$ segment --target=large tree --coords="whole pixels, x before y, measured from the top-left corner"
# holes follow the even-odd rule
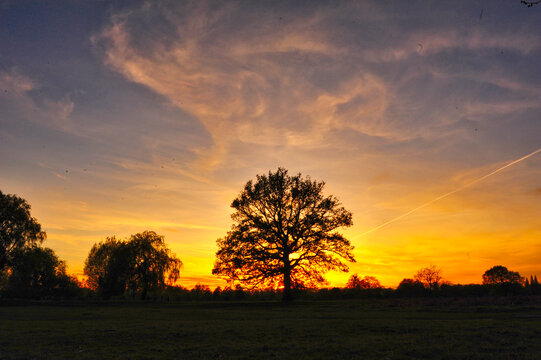
[[[35,218],[30,215],[30,205],[23,199],[15,195],[3,194],[0,190],[0,273],[9,265],[15,252],[27,246],[35,244],[40,244],[46,237],[46,233],[42,230],[40,225]]]
[[[85,263],[84,272],[87,277],[87,283],[91,288],[96,290],[105,298],[116,295],[121,295],[127,290],[141,294],[141,298],[145,299],[148,292],[162,288],[168,283],[173,283],[178,279],[182,262],[170,250],[165,244],[164,237],[152,231],[147,231],[130,236],[128,240],[122,241],[112,237],[93,246]]]
[[[141,292],[141,298],[144,299],[148,291],[164,287],[168,283],[173,283],[178,280],[182,263],[168,248],[165,243],[163,236],[159,235],[152,231],[145,231],[145,232],[132,235],[128,243],[131,251],[133,266],[133,273],[130,279],[129,288]]]
[[[237,282],[252,288],[259,287],[283,287],[283,298],[286,302],[292,299],[292,287],[315,286],[326,282],[323,275],[330,270],[348,271],[348,267],[340,258],[354,262],[353,247],[345,237],[336,231],[340,227],[352,226],[352,214],[343,207],[335,196],[323,196],[324,182],[315,181],[308,177],[303,178],[300,173],[291,177],[286,169],[278,168],[277,172],[270,172],[266,175],[258,175],[256,182],[248,181],[243,190],[232,203],[231,207],[235,210],[232,216],[234,223],[225,237],[217,241],[218,249],[213,273],[232,282]]]
[[[102,297],[107,298],[117,295],[122,295],[125,291],[127,287],[129,277],[132,272],[130,249],[125,241],[118,240],[114,237],[109,237],[104,241],[93,245],[85,262],[84,273],[87,277],[87,286],[93,290],[96,290]]]

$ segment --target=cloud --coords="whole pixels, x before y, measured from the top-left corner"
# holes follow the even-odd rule
[[[498,144],[508,141],[507,122],[522,123],[535,128],[531,115],[524,114],[539,111],[540,89],[521,73],[507,71],[513,59],[533,60],[540,48],[539,37],[519,26],[501,27],[490,17],[499,18],[511,9],[487,8],[482,23],[478,11],[467,6],[438,4],[430,15],[421,7],[403,4],[390,6],[374,3],[332,5],[320,3],[313,7],[272,5],[259,7],[241,1],[213,6],[202,2],[166,6],[159,1],[114,14],[107,26],[92,39],[106,64],[129,80],[148,87],[201,122],[212,137],[212,145],[196,146],[191,149],[199,161],[186,172],[193,174],[254,166],[264,168],[270,164],[290,164],[315,167],[305,159],[319,163],[322,168],[334,168],[339,158],[341,166],[369,168],[367,177],[381,171],[377,166],[383,162],[389,167],[399,167],[401,188],[410,182],[412,187],[451,177],[454,169],[458,171],[500,161],[509,154]],[[530,149],[529,143],[514,149],[519,154]],[[423,171],[426,179],[418,180],[417,171]],[[512,138],[521,139],[517,131]]]
[[[200,6],[192,6],[168,14],[169,27],[175,35],[152,46],[142,43],[136,24],[143,17],[151,17],[163,10],[158,6],[149,5],[114,17],[111,24],[93,41],[104,48],[106,63],[132,81],[146,85],[201,121],[214,139],[214,147],[206,152],[209,165],[220,163],[229,151],[232,143],[239,141],[257,146],[306,147],[320,146],[330,130],[346,128],[379,136],[388,134],[382,120],[388,101],[387,85],[374,74],[359,73],[340,78],[335,84],[315,84],[310,75],[321,70],[328,71],[326,63],[347,55],[347,49],[336,47],[326,39],[320,14],[310,17],[299,17],[279,25],[277,19],[261,19],[258,14],[244,14],[241,7],[233,5],[217,10]],[[232,26],[229,20],[233,16],[243,18],[244,24]]]
[[[38,86],[33,80],[28,77],[21,74],[19,70],[15,69],[11,69],[13,70],[5,72],[0,72],[0,88],[4,93],[9,94],[13,94],[16,96],[22,96],[26,93],[34,89]]]
[[[213,147],[194,149],[203,163],[211,168],[234,161],[232,146],[238,142],[251,144],[252,148],[313,149],[324,147],[340,147],[343,143],[329,143],[331,135],[343,130],[391,140],[390,144],[422,138],[452,140],[473,130],[464,126],[464,119],[483,121],[494,115],[502,116],[538,107],[540,96],[539,88],[525,84],[499,71],[489,60],[502,49],[528,56],[540,48],[538,37],[519,30],[520,35],[491,26],[464,31],[456,29],[458,12],[445,7],[437,10],[443,17],[439,20],[432,19],[421,31],[405,21],[412,16],[411,8],[393,9],[399,21],[392,22],[388,11],[373,4],[337,6],[319,5],[307,10],[291,9],[285,17],[279,4],[265,9],[238,2],[220,6],[211,6],[203,2],[167,7],[157,2],[114,15],[109,25],[92,40],[102,50],[104,61],[131,81],[147,86],[202,122],[213,139]],[[452,63],[453,53],[463,53],[470,63]],[[158,19],[161,24],[150,32],[147,25]]]
[[[406,38],[401,38],[400,43],[391,47],[369,50],[363,53],[364,60],[372,62],[394,62],[403,61],[412,57],[420,57],[432,56],[436,54],[460,50],[475,51],[479,51],[495,49],[499,51],[503,51],[502,49],[528,54],[540,47],[541,43],[538,37],[531,34],[527,36],[518,37],[510,34],[495,36],[490,33],[479,30],[465,36],[457,30],[448,30],[444,28],[439,33],[433,34],[422,31],[418,31],[408,34]]]
[[[76,242],[78,230],[88,246],[111,233],[127,235],[151,225],[165,232],[176,249],[191,243],[193,253],[206,257],[206,262],[187,263],[210,271],[215,238],[224,234],[230,224],[228,204],[246,180],[280,166],[327,181],[327,191],[340,197],[355,216],[355,226],[347,230],[351,237],[454,189],[510,159],[517,158],[539,147],[541,88],[539,21],[532,13],[512,9],[516,4],[484,4],[484,18],[479,20],[480,4],[468,2],[439,3],[337,2],[189,2],[150,1],[123,6],[121,11],[110,8],[109,18],[91,38],[95,58],[71,59],[72,70],[12,70],[1,73],[0,84],[10,91],[0,94],[0,104],[6,115],[1,135],[28,153],[28,178],[45,178],[39,187],[44,223],[66,228],[63,239]],[[446,244],[455,242],[456,229],[468,234],[459,240],[478,251],[486,242],[471,239],[512,238],[513,229],[536,225],[539,204],[531,200],[539,175],[533,158],[510,171],[454,195],[366,238],[390,248],[411,241],[413,245],[389,250],[358,246],[378,271],[414,273],[421,257],[425,266],[434,254],[443,254]],[[462,253],[447,252],[441,259],[449,264],[460,261]],[[18,134],[22,134],[31,146],[21,145]],[[51,240],[61,232],[55,228]]]
[[[58,99],[42,92],[43,86],[31,78],[25,75],[18,69],[14,68],[9,71],[0,72],[0,102],[5,102],[5,107],[12,116],[22,117],[29,121],[44,125],[62,131],[73,134],[80,134],[76,127],[72,126],[70,118],[74,110],[75,104],[72,98],[73,94],[68,93]]]

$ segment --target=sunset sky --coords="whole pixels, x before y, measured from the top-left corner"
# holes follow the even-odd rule
[[[395,286],[404,278],[431,264],[442,268],[444,278],[454,283],[480,283],[482,272],[497,264],[526,275],[541,275],[541,153],[537,153],[475,183],[480,178],[541,148],[541,4],[528,8],[516,0],[494,1],[350,1],[126,1],[88,1],[0,1],[0,191],[24,197],[49,236],[44,244],[66,260],[70,273],[81,274],[90,246],[108,236],[125,237],[148,229],[164,235],[168,245],[184,262],[180,284],[189,287],[198,282],[214,286],[222,283],[211,275],[218,238],[224,236],[232,224],[230,203],[248,180],[281,166],[326,182],[325,193],[335,195],[353,215],[354,226],[343,231],[355,246],[356,263],[351,264],[349,273],[328,273],[331,286],[343,286],[351,274],[376,276],[384,286]],[[456,189],[462,189],[376,230],[375,228]]]

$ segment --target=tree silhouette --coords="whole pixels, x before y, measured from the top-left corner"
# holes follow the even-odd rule
[[[88,277],[87,282],[90,288],[96,290],[105,298],[123,294],[127,289],[133,293],[140,293],[141,299],[145,299],[149,291],[164,288],[167,283],[173,283],[178,280],[182,262],[167,248],[163,236],[159,235],[152,231],[147,231],[130,236],[128,240],[124,241],[111,237],[93,246],[85,262],[84,273]]]
[[[30,205],[23,199],[15,195],[3,194],[0,190],[0,272],[2,272],[9,264],[12,259],[14,252],[32,244],[40,244],[46,237],[46,233],[41,230],[41,225],[30,215]]]
[[[164,237],[159,235],[152,231],[145,231],[145,232],[132,235],[128,243],[131,252],[133,268],[133,272],[129,282],[129,289],[141,292],[141,298],[145,299],[146,295],[149,290],[153,290],[164,287],[168,283],[175,283],[178,279],[182,263],[167,247],[164,241]]]
[[[348,280],[346,284],[346,288],[353,289],[375,289],[380,288],[382,287],[380,283],[375,277],[371,276],[365,276],[364,278],[360,278],[357,274],[353,274]]]
[[[442,279],[441,272],[442,274],[442,270],[433,265],[430,266],[425,268],[420,269],[414,277],[414,280],[421,282],[427,289],[434,290],[439,286]]]
[[[537,276],[531,275],[530,274],[529,282],[527,278],[525,279],[524,283],[525,287],[531,294],[535,295],[541,293],[541,286],[537,280]]]
[[[423,296],[427,293],[427,289],[423,283],[417,280],[406,278],[401,281],[396,290],[398,295],[411,297],[416,296]]]
[[[79,290],[79,285],[75,279],[67,275],[65,262],[59,259],[53,250],[49,248],[43,248],[35,245],[17,249],[14,253],[9,269],[9,276],[6,288],[8,296],[17,297],[27,297],[38,298],[42,296],[73,295]]]
[[[504,266],[498,265],[491,268],[484,273],[482,277],[483,279],[483,284],[487,285],[492,284],[498,285],[507,283],[511,284],[515,283],[518,284],[522,284],[524,281],[524,279],[518,272],[510,271]]]
[[[87,285],[90,289],[98,291],[99,294],[106,299],[110,297],[123,294],[126,290],[132,270],[130,249],[125,241],[118,240],[114,237],[108,237],[105,241],[93,245],[85,262],[84,273],[87,277]]]
[[[276,172],[270,172],[266,175],[258,175],[256,181],[248,181],[243,190],[231,204],[235,210],[232,216],[234,223],[225,238],[217,240],[218,249],[213,273],[232,282],[238,282],[252,288],[259,287],[283,287],[283,300],[288,301],[292,299],[291,288],[314,286],[325,282],[323,274],[330,270],[348,271],[348,267],[338,257],[355,262],[352,252],[353,247],[348,240],[336,231],[339,227],[352,225],[352,214],[342,207],[338,199],[332,196],[323,197],[324,182],[312,181],[309,177],[303,178],[300,174],[290,177],[286,169],[278,168]]]

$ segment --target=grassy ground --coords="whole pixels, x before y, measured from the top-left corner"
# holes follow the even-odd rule
[[[422,358],[445,359],[541,359],[541,305],[479,306],[408,304],[403,302],[374,300],[368,301],[340,301],[295,303],[287,306],[277,303],[214,303],[45,306],[0,306],[0,359],[286,359],[415,359]]]

